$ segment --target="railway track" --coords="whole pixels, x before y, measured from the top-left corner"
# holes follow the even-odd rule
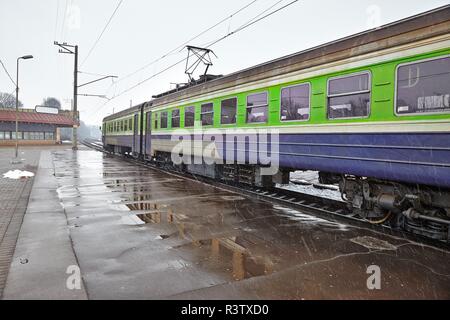
[[[406,231],[392,228],[388,225],[373,222],[359,217],[350,210],[345,202],[276,187],[269,189],[258,187],[243,185],[233,185],[209,178],[175,170],[171,167],[161,167],[135,158],[111,153],[103,149],[102,143],[96,140],[83,140],[82,144],[90,148],[119,158],[125,161],[156,170],[174,175],[180,178],[198,181],[223,189],[251,197],[259,200],[277,204],[338,223],[347,223],[357,227],[368,229],[385,234],[445,249],[450,249],[450,243],[433,239]]]

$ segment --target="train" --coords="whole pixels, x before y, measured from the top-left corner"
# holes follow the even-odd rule
[[[152,97],[146,102],[105,117],[102,124],[102,142],[105,150],[214,179],[240,184],[269,188],[274,185],[288,183],[290,172],[301,170],[318,170],[321,183],[338,185],[343,199],[357,216],[375,223],[380,223],[436,239],[450,241],[450,5],[424,13],[223,76],[205,75],[196,81]]]

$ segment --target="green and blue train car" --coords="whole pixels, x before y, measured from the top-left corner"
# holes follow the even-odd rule
[[[441,239],[449,238],[450,195],[450,5],[441,8],[234,73],[226,76],[215,77],[162,94],[145,103],[105,118],[103,123],[104,143],[106,150],[125,153],[151,161],[170,162],[181,138],[202,142],[180,153],[188,158],[205,156],[204,147],[213,144],[215,164],[208,162],[181,164],[184,170],[217,178],[267,186],[277,182],[287,182],[291,170],[319,170],[323,183],[339,183],[343,198],[350,203],[356,212],[370,220],[389,216],[395,217],[393,223]],[[254,155],[261,147],[277,154],[279,171],[271,177],[262,177],[260,169],[268,165]],[[260,137],[268,132],[278,135],[276,141]],[[244,158],[237,162],[236,153],[238,148],[244,149]],[[245,140],[249,132],[256,132],[256,141]],[[246,136],[239,147],[237,142],[240,134]]]

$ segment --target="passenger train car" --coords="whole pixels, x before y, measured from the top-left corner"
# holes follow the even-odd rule
[[[193,84],[155,96],[147,102],[106,117],[102,126],[104,147],[111,152],[126,154],[152,162],[177,165],[179,169],[213,178],[260,186],[270,186],[274,183],[288,183],[290,172],[297,170],[319,170],[321,183],[338,183],[343,197],[361,217],[374,221],[386,221],[392,225],[439,239],[449,239],[450,207],[450,5],[425,13],[224,76],[203,78]],[[262,173],[270,165],[259,158],[260,148],[277,155],[279,170],[270,175]],[[197,142],[187,148],[179,149],[180,139]],[[212,151],[205,157],[205,147],[213,144]],[[183,156],[181,163],[173,163],[174,156]],[[235,158],[238,151],[244,151],[244,158]],[[249,132],[256,133],[256,141],[248,137]],[[208,155],[216,162],[207,161]]]

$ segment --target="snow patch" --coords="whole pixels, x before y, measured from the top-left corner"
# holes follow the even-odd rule
[[[3,178],[16,179],[32,177],[34,176],[34,173],[27,171],[15,170],[11,170],[3,174]]]
[[[361,236],[349,240],[354,243],[355,243],[367,248],[367,249],[384,250],[397,250],[397,246],[394,245],[384,240],[383,240],[369,236]]]

